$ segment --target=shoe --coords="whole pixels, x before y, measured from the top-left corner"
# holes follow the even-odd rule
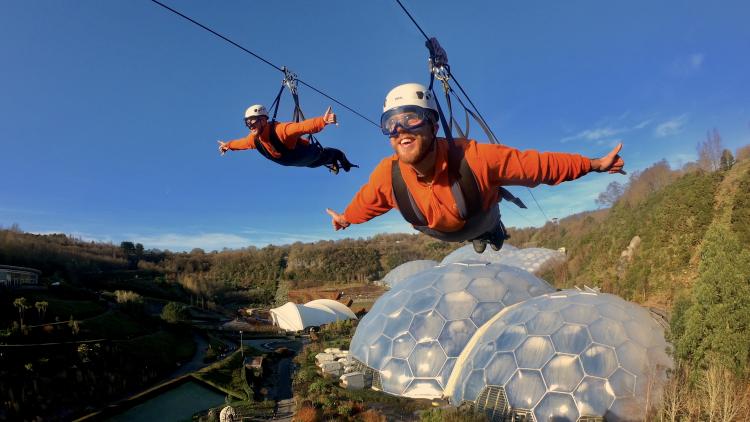
[[[496,232],[491,234],[488,238],[488,242],[490,245],[493,251],[498,251],[502,248],[505,238],[501,233]]]
[[[337,175],[339,172],[339,168],[337,164],[335,162],[334,164],[326,165],[326,166],[329,170],[331,172],[335,175]]]
[[[487,245],[487,241],[483,239],[473,239],[472,242],[474,250],[477,254],[482,254],[485,250]]]
[[[345,172],[349,172],[351,169],[352,168],[358,168],[358,166],[353,164],[347,160],[345,159],[340,162],[341,169],[342,168],[343,168]]]

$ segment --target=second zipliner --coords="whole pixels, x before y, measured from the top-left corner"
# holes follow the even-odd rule
[[[281,165],[314,168],[324,166],[337,175],[340,169],[348,172],[354,167],[359,167],[350,162],[342,151],[334,148],[323,147],[312,134],[321,132],[328,124],[337,124],[337,118],[330,106],[322,116],[306,120],[300,107],[297,89],[296,76],[284,67],[285,76],[280,90],[272,104],[273,116],[270,123],[267,108],[260,104],[250,106],[245,112],[245,123],[250,132],[246,137],[227,142],[219,141],[219,151],[222,155],[231,150],[255,149],[266,158]],[[294,101],[293,122],[277,122],[276,117],[285,86],[290,92]]]

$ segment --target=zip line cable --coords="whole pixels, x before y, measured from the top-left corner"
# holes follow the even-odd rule
[[[150,0],[151,2],[183,18],[216,36],[258,59],[280,72],[284,73],[284,70],[280,67],[275,65],[262,57],[223,35],[161,2],[157,0]],[[309,88],[328,99],[343,107],[349,111],[379,128],[380,128],[380,125],[362,114],[333,97],[300,79],[295,79],[301,84]]]
[[[550,220],[546,213],[544,212],[539,203],[536,199],[531,189],[527,188],[528,191],[534,201],[542,214],[545,218],[545,222],[551,221]]]
[[[455,81],[456,85],[468,101],[480,118],[486,122],[486,120],[468,95],[464,90],[454,74],[451,72],[450,76]],[[408,10],[405,7],[400,0],[395,0],[401,8],[429,43],[430,39]],[[530,189],[526,188],[542,214],[545,218],[545,221],[549,221],[549,219]],[[486,125],[492,135],[496,139],[498,139],[490,127]]]

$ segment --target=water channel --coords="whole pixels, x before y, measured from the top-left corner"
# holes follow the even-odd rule
[[[189,421],[194,413],[216,406],[225,402],[225,395],[203,386],[194,381],[189,381],[175,388],[165,392],[109,419],[116,422],[167,421]]]

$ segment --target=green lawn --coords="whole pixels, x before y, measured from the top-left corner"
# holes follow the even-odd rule
[[[130,354],[164,366],[173,365],[177,362],[185,361],[191,358],[195,352],[195,345],[190,334],[187,330],[183,332],[173,332],[160,330],[160,331],[142,336],[126,341],[120,343],[123,350]]]
[[[90,337],[95,338],[124,339],[136,336],[143,335],[148,333],[147,327],[137,321],[128,315],[116,310],[85,321],[80,322],[81,330],[87,332]]]

